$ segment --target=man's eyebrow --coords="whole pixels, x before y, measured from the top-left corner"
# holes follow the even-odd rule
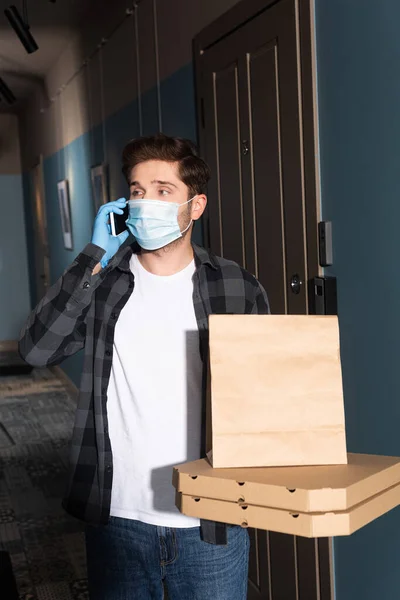
[[[158,180],[154,180],[150,183],[155,184],[166,185],[170,185],[176,188],[178,187],[174,184],[174,183],[166,181]]]
[[[178,188],[174,183],[166,181],[160,180],[154,180],[150,183],[152,184],[169,185],[174,187],[178,189]],[[140,188],[140,182],[138,181],[133,181],[128,185],[133,186],[139,186]]]

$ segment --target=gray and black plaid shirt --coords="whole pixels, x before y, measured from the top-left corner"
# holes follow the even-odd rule
[[[105,268],[96,275],[91,273],[104,254],[104,250],[93,244],[88,244],[48,292],[31,314],[21,334],[19,348],[21,356],[33,366],[53,366],[84,348],[84,364],[71,447],[69,480],[63,506],[71,514],[89,523],[108,523],[110,508],[113,466],[107,415],[107,392],[112,362],[114,330],[119,314],[133,291],[135,283],[129,264],[132,253],[140,251],[136,245],[122,247]],[[253,276],[233,262],[218,257],[193,244],[196,270],[193,279],[193,301],[200,337],[200,351],[203,364],[207,365],[208,351],[208,315],[213,314],[265,314],[269,312],[267,296],[261,285]],[[226,525],[202,520],[201,529],[203,540],[215,544],[226,544]],[[205,441],[205,402],[206,368],[203,368],[203,438]],[[202,456],[205,450],[203,443]]]

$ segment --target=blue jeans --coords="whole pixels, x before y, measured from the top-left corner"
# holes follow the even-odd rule
[[[90,600],[162,600],[164,596],[162,583],[166,584],[169,600],[246,600],[249,550],[249,538],[247,530],[237,526],[228,526],[228,543],[224,546],[217,546],[202,541],[200,537],[200,528],[169,528],[150,525],[133,520],[111,517],[108,526],[88,526],[86,532],[86,543]]]

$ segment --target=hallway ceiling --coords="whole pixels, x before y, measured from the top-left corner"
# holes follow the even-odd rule
[[[0,112],[15,112],[19,108],[21,101],[29,95],[34,86],[38,85],[73,37],[74,32],[79,24],[90,10],[94,10],[96,6],[96,0],[58,0],[54,3],[47,0],[28,0],[28,15],[31,32],[39,46],[39,50],[32,54],[28,54],[4,15],[4,9],[13,4],[17,7],[22,15],[22,0],[0,0],[0,75],[11,89],[19,101],[11,107],[3,102],[0,103]]]

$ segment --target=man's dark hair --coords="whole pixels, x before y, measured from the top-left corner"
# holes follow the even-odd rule
[[[159,160],[174,163],[178,163],[178,171],[180,179],[189,189],[190,196],[206,193],[207,183],[210,178],[210,170],[207,164],[199,156],[196,145],[188,139],[177,137],[170,137],[160,133],[156,135],[141,137],[131,140],[125,147],[122,154],[122,171],[128,183],[132,168],[141,163],[151,160]]]

